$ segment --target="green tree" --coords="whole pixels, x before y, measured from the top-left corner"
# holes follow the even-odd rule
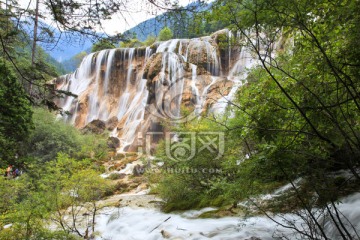
[[[172,39],[173,35],[173,34],[170,28],[168,27],[164,27],[159,33],[158,40],[161,41],[166,41]]]
[[[125,41],[121,41],[119,45],[122,48],[135,48],[140,47],[144,44],[140,42],[137,38],[132,38],[134,39],[130,39]]]
[[[113,42],[106,39],[103,39],[99,41],[92,46],[91,52],[95,52],[107,49],[111,49],[115,48],[115,46]]]
[[[153,35],[148,35],[147,39],[143,42],[143,45],[146,46],[150,46],[156,42],[156,37]]]
[[[19,147],[18,142],[27,138],[32,127],[32,112],[30,107],[30,103],[22,87],[18,82],[14,74],[6,63],[0,59],[0,78],[2,79],[0,83],[0,151],[1,167],[8,163],[14,163],[15,159],[15,154],[20,150]]]
[[[39,108],[35,108],[33,117],[34,125],[34,129],[26,141],[21,142],[22,147],[21,156],[34,158],[41,162],[46,162],[55,159],[58,153],[60,152],[68,154],[73,157],[80,159],[88,157],[92,157],[101,158],[105,156],[107,147],[106,144],[106,136],[97,136],[90,134],[81,134],[79,130],[72,126],[62,121],[56,119],[56,116],[45,109]]]
[[[75,234],[81,237],[90,237],[90,232],[94,234],[95,228],[95,219],[100,209],[106,207],[98,202],[110,189],[108,181],[99,176],[99,172],[91,169],[88,161],[78,161],[63,154],[59,154],[56,161],[48,162],[46,166],[46,171],[52,174],[45,175],[41,180],[42,192],[48,192],[47,197],[50,202],[49,207],[51,210],[51,218],[58,227],[63,231],[67,233]],[[82,229],[84,223],[92,228]],[[87,215],[82,214],[85,212]]]
[[[265,185],[272,182],[291,182],[294,198],[287,198],[282,208],[292,200],[298,204],[289,204],[304,209],[306,213],[300,216],[308,221],[309,230],[300,230],[289,222],[290,227],[311,239],[328,238],[327,234],[314,215],[314,209],[321,208],[330,215],[325,217],[339,232],[341,239],[351,239],[353,236],[350,229],[339,216],[335,201],[340,197],[349,193],[346,181],[337,182],[331,175],[332,171],[344,169],[352,173],[352,181],[359,181],[359,175],[356,170],[360,164],[359,129],[357,123],[360,116],[359,102],[357,96],[360,92],[359,70],[359,61],[352,53],[359,54],[357,49],[350,53],[360,32],[354,27],[359,24],[358,7],[355,1],[343,2],[332,4],[327,1],[308,2],[304,1],[240,1],[217,1],[214,6],[214,19],[221,20],[234,30],[241,34],[241,47],[246,47],[259,60],[259,66],[249,74],[246,85],[242,87],[234,104],[235,118],[228,127],[233,130],[232,134],[241,139],[238,143],[242,161],[235,176],[233,190],[238,186],[248,186],[249,191],[235,191],[239,197],[249,196],[262,192]],[[304,178],[302,186],[295,186],[294,179]],[[337,22],[345,11],[348,17]],[[248,183],[243,179],[249,179]]]
[[[220,148],[213,150],[205,149],[199,153],[195,154],[191,159],[187,159],[195,146],[202,146],[203,139],[210,136],[201,135],[196,135],[194,139],[183,144],[181,143],[170,146],[164,141],[169,141],[169,139],[164,140],[157,148],[157,160],[164,163],[160,169],[160,174],[156,172],[149,175],[154,185],[154,191],[159,193],[165,203],[162,210],[166,211],[181,210],[211,206],[222,206],[230,203],[224,197],[224,192],[219,183],[226,175],[222,165],[225,159],[221,152],[215,152],[221,149],[222,140],[213,143]],[[190,132],[194,134],[205,132],[213,132],[215,128],[220,134],[224,130],[215,123],[206,119],[189,122],[171,127],[171,131],[179,133],[178,137],[187,139],[190,137],[185,134]],[[170,150],[170,155],[175,158],[169,158],[169,150]],[[218,154],[219,157],[215,159]]]
[[[87,231],[88,233],[87,238],[94,232],[95,223],[94,219],[101,208],[97,201],[101,199],[109,189],[108,181],[100,177],[98,172],[92,168],[91,162],[86,159],[78,160],[73,159],[64,154],[59,154],[56,159],[41,165],[34,164],[30,164],[26,172],[20,178],[15,181],[8,180],[3,178],[0,179],[0,193],[3,194],[4,201],[0,203],[0,239],[79,239],[75,236],[85,237]],[[92,228],[85,231],[81,230],[79,226],[83,224],[92,225]],[[90,213],[89,221],[82,215],[83,211]],[[13,224],[7,229],[2,229],[5,224]],[[55,224],[56,228],[49,229],[49,224]]]

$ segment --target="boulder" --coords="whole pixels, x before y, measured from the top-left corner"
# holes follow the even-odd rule
[[[152,55],[149,60],[148,60],[144,70],[143,77],[144,79],[148,79],[151,80],[159,74],[162,68],[162,65],[163,53],[157,53],[153,55]]]
[[[163,238],[167,239],[171,238],[171,234],[168,232],[164,230],[161,230],[160,232],[163,237]]]
[[[96,119],[87,124],[81,131],[83,132],[81,133],[91,133],[100,134],[104,133],[106,126],[104,122],[100,120]]]
[[[118,122],[118,118],[115,116],[112,117],[106,121],[105,126],[106,124],[106,129],[110,131],[114,130],[117,126]]]
[[[120,140],[118,138],[114,137],[109,137],[107,141],[107,143],[108,147],[112,149],[116,149],[120,147]]]
[[[133,173],[134,176],[138,176],[143,175],[145,171],[145,167],[138,164],[134,166]]]

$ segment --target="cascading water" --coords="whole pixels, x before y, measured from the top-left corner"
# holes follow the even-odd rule
[[[212,111],[216,114],[222,114],[226,111],[225,110],[229,103],[230,102],[234,99],[235,95],[236,92],[246,79],[248,74],[248,70],[249,70],[257,64],[258,64],[258,61],[254,59],[255,58],[251,56],[250,52],[246,47],[242,47],[239,56],[237,60],[233,66],[230,70],[228,75],[228,79],[234,82],[234,84],[231,90],[227,96],[222,96],[217,102],[217,103],[212,106]]]
[[[101,237],[95,239],[112,239],[116,240],[129,239],[144,239],[159,240],[164,239],[163,233],[166,232],[169,239],[190,240],[199,240],[212,239],[216,240],[225,239],[231,240],[248,239],[260,239],[264,240],[281,239],[309,239],[294,230],[288,222],[295,223],[299,230],[310,232],[307,218],[302,218],[295,214],[278,214],[272,216],[272,220],[264,216],[257,216],[246,218],[232,217],[214,218],[197,218],[201,213],[212,211],[212,208],[207,208],[200,210],[191,210],[186,212],[166,214],[155,209],[135,208],[126,207],[124,208],[110,208],[102,211],[106,212],[97,218],[96,230],[101,233]],[[356,193],[340,200],[342,201],[338,206],[339,211],[341,211],[345,226],[353,237],[352,239],[359,239],[355,231],[359,231],[360,225],[360,216],[358,207],[360,203],[360,194]],[[324,230],[329,239],[342,239],[339,233],[331,222],[331,218],[324,220]]]
[[[94,120],[100,120],[104,122],[116,119],[116,127],[111,128],[111,135],[120,139],[120,146],[118,151],[128,151],[134,142],[136,134],[140,131],[145,132],[149,129],[151,122],[162,119],[180,122],[182,118],[180,110],[181,105],[194,105],[194,116],[198,115],[213,104],[217,109],[223,109],[227,107],[219,99],[224,99],[223,95],[233,96],[239,85],[237,81],[237,72],[252,66],[248,61],[243,50],[236,64],[222,69],[220,50],[217,44],[217,34],[224,34],[228,37],[228,32],[220,32],[208,37],[192,39],[175,39],[155,44],[151,47],[141,48],[112,49],[90,54],[84,59],[76,72],[54,80],[57,89],[71,92],[79,98],[69,97],[58,100],[57,104],[65,110],[72,114],[65,119],[81,129]],[[214,89],[218,89],[222,87],[226,89],[220,94],[216,93]],[[217,103],[209,101],[209,94],[212,99],[218,99]],[[232,69],[228,74],[226,69]]]
[[[111,128],[111,135],[120,139],[119,152],[130,151],[138,132],[147,132],[153,120],[163,119],[181,121],[180,106],[194,104],[194,117],[199,116],[204,110],[209,109],[216,114],[222,114],[233,99],[237,90],[246,79],[248,70],[259,63],[244,46],[237,52],[230,48],[226,50],[228,56],[222,58],[220,49],[217,44],[217,34],[209,37],[190,39],[174,39],[144,48],[112,49],[90,54],[84,58],[77,71],[54,80],[57,89],[70,92],[78,97],[69,96],[57,100],[57,104],[70,114],[63,118],[81,129],[94,120],[107,122],[115,118],[116,126]],[[122,214],[117,217],[103,213],[97,217],[96,230],[102,234],[101,238],[124,239],[163,239],[163,230],[174,239],[256,239],[273,239],[277,234],[301,239],[291,229],[282,227],[265,217],[252,217],[246,220],[233,217],[217,219],[194,219],[203,211],[198,211],[197,215],[192,211],[181,214],[165,214],[155,209],[140,209],[122,208]],[[354,230],[359,229],[359,193],[343,199],[339,206],[345,220],[355,223],[351,226],[347,225],[350,233],[355,236]],[[278,223],[285,219],[295,220],[301,228],[307,224],[292,213],[273,217]],[[333,239],[337,239],[339,234],[332,223],[324,221],[324,230]],[[110,208],[105,211],[116,213],[120,209]],[[234,35],[226,31],[225,35],[231,39]],[[290,186],[286,186],[273,193],[275,194],[286,189]],[[221,94],[215,92],[223,87]],[[130,170],[126,167],[120,173]],[[264,198],[273,197],[267,194]],[[216,100],[211,103],[210,98]]]

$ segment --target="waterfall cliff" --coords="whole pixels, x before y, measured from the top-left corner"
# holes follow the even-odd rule
[[[127,151],[132,149],[137,133],[143,133],[161,128],[159,121],[165,120],[175,122],[179,122],[193,118],[210,111],[218,114],[223,112],[227,105],[228,100],[232,98],[246,75],[246,69],[252,66],[255,61],[245,49],[238,46],[230,46],[229,39],[233,36],[226,30],[222,30],[210,36],[192,39],[175,39],[158,43],[146,48],[127,48],[113,49],[92,53],[85,57],[77,70],[73,73],[58,78],[53,81],[54,87],[59,90],[68,91],[78,97],[70,96],[56,100],[57,105],[69,113],[63,118],[81,129],[96,119],[105,123],[112,136],[119,138],[121,144],[117,151]],[[192,113],[184,117],[180,110],[182,105]]]

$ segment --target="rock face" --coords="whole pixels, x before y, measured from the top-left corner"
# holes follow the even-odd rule
[[[117,126],[118,122],[118,118],[115,116],[112,117],[106,121],[106,129],[110,131],[114,130]]]
[[[81,131],[84,133],[88,133],[89,132],[97,134],[101,134],[104,133],[106,126],[104,122],[96,119],[87,124]]]
[[[120,140],[118,138],[114,137],[109,137],[108,141],[107,142],[108,147],[114,149],[116,149],[120,147]]]
[[[110,145],[117,148],[118,152],[129,151],[134,151],[137,144],[135,140],[139,134],[144,134],[155,129],[160,129],[160,121],[181,122],[186,118],[180,112],[181,107],[186,107],[192,119],[205,112],[210,111],[220,114],[227,106],[226,97],[231,99],[246,74],[246,68],[253,65],[251,55],[244,49],[233,47],[229,44],[231,38],[233,43],[235,38],[228,31],[224,30],[207,37],[192,39],[175,39],[164,42],[157,43],[150,47],[103,50],[89,55],[85,58],[76,72],[58,78],[49,83],[57,89],[71,92],[79,97],[69,96],[58,99],[56,104],[72,114],[65,117],[64,119],[87,132],[103,133],[106,129],[111,132],[111,136],[118,138],[119,144],[112,139]]]
[[[133,173],[134,176],[139,176],[144,174],[145,172],[145,167],[139,164],[138,164],[134,166]]]

